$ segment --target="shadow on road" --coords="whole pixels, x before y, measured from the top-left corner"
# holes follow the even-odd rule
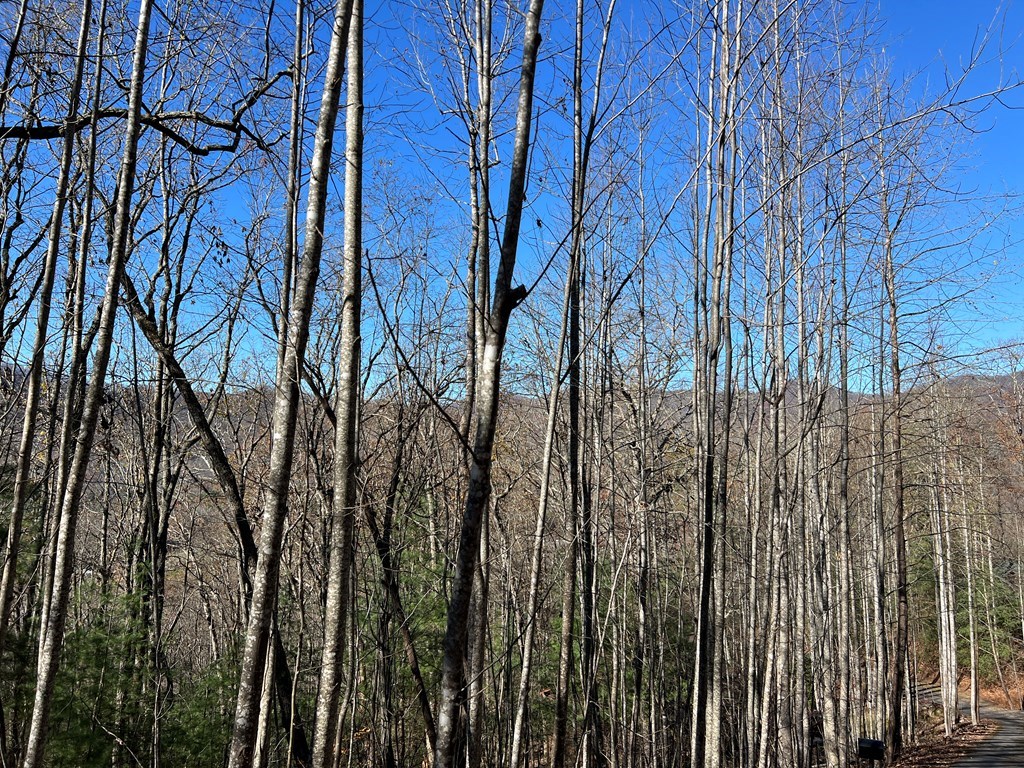
[[[981,712],[982,718],[996,723],[998,730],[989,738],[975,746],[970,753],[955,764],[956,768],[1019,768],[1024,765],[1024,713],[1017,711],[1010,711],[984,706]]]

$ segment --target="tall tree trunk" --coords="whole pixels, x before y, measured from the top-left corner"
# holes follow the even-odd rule
[[[903,705],[906,651],[908,646],[909,592],[907,569],[903,440],[903,401],[899,307],[891,232],[886,234],[885,263],[885,279],[889,313],[890,353],[893,404],[889,429],[891,433],[893,460],[892,490],[893,494],[893,533],[895,556],[896,600],[896,631],[892,656],[892,673],[889,710],[887,765],[891,765],[902,754],[903,738]]]
[[[303,52],[305,41],[305,0],[296,0],[295,4],[292,64],[292,86],[289,131],[289,158],[287,174],[285,216],[285,242],[278,309],[278,343],[275,381],[282,380],[288,334],[288,322],[294,290],[294,277],[297,265],[299,246],[297,238],[301,185],[302,146],[305,135],[302,110],[306,79]]]
[[[295,292],[287,325],[287,341],[272,414],[272,443],[269,460],[269,477],[261,538],[250,613],[245,640],[233,731],[228,764],[230,768],[244,768],[251,764],[254,751],[260,700],[260,683],[272,633],[272,619],[277,596],[281,549],[295,447],[295,439],[302,373],[317,280],[319,275],[334,132],[344,71],[344,58],[350,18],[351,0],[338,0],[334,15],[330,48],[311,165],[302,260],[298,267]]]
[[[333,768],[339,758],[334,753],[342,717],[339,711],[342,667],[354,551],[354,528],[356,511],[358,454],[357,439],[361,342],[360,319],[361,310],[363,94],[363,0],[351,0],[348,44],[345,168],[344,243],[344,278],[338,372],[335,435],[333,512],[327,598],[314,745],[314,767]]]
[[[961,524],[966,584],[969,653],[970,659],[970,715],[973,726],[980,723],[980,698],[979,643],[977,627],[977,613],[975,603],[976,594],[975,581],[974,533],[973,522],[968,505],[966,473],[962,455],[957,455],[957,462],[961,501]]]
[[[525,288],[512,286],[523,206],[532,120],[533,87],[540,41],[539,29],[543,0],[531,0],[526,25],[508,199],[499,265],[495,281],[492,306],[477,379],[476,430],[448,613],[443,652],[440,702],[437,709],[438,738],[434,756],[434,768],[452,768],[460,729],[460,710],[465,700],[464,666],[466,655],[467,624],[479,550],[481,524],[487,509],[491,483],[490,474],[496,423],[502,358],[510,313],[525,297]]]
[[[566,525],[569,535],[566,548],[568,556],[564,562],[559,649],[554,724],[552,739],[551,760],[552,768],[563,768],[567,760],[569,691],[572,673],[572,657],[575,615],[576,593],[576,571],[578,555],[578,521],[573,510],[568,509],[566,515]]]
[[[77,523],[97,424],[105,395],[106,374],[111,354],[121,275],[127,258],[139,136],[141,131],[142,92],[148,48],[152,0],[143,0],[140,4],[131,76],[124,151],[120,169],[107,276],[100,312],[91,377],[85,395],[82,417],[62,506],[53,571],[52,596],[46,622],[41,630],[35,698],[23,768],[38,768],[42,765],[54,686],[61,651],[71,585]]]
[[[732,360],[730,295],[735,224],[733,215],[737,183],[737,151],[738,67],[742,36],[743,2],[734,8],[727,0],[715,5],[711,71],[707,94],[712,105],[708,112],[705,142],[704,198],[702,206],[698,194],[695,209],[703,217],[701,231],[695,233],[694,309],[697,320],[694,353],[694,429],[697,441],[696,462],[700,524],[700,573],[691,721],[691,768],[716,768],[720,759],[720,744],[708,740],[720,738],[720,697],[713,692],[715,663],[723,648],[718,635],[724,629],[718,622],[725,604],[715,598],[716,585],[721,587],[720,570],[724,563],[724,542],[717,541],[725,526],[729,432],[732,398]]]
[[[67,202],[76,136],[69,134],[64,138],[49,225],[47,246],[36,314],[36,333],[28,373],[28,383],[21,436],[17,457],[6,543],[0,578],[0,653],[2,653],[11,610],[18,567],[23,520],[31,487],[30,477],[36,428],[43,385],[43,365],[49,330],[53,290],[57,265],[61,253],[65,206]],[[92,0],[83,0],[82,13],[67,111],[69,121],[78,114],[83,81],[92,11]],[[4,85],[0,87],[0,102],[6,98],[6,76]],[[87,188],[86,195],[91,198],[93,191]],[[19,18],[19,30],[23,19]],[[0,103],[0,115],[4,111]]]
[[[523,653],[510,750],[510,768],[519,768],[522,757],[526,716],[533,665],[533,656],[540,591],[544,536],[550,490],[551,468],[567,331],[570,288],[576,266],[571,260],[564,293],[559,336],[555,351],[555,366],[552,374],[547,416],[540,471],[540,482],[531,556],[529,591],[523,642]]]

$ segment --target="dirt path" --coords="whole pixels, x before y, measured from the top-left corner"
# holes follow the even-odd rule
[[[969,754],[955,764],[955,768],[1021,768],[1024,764],[1024,712],[1004,710],[984,705],[981,710],[982,719],[995,722],[999,728],[993,735],[976,745]]]

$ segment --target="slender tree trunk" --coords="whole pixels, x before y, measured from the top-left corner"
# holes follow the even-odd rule
[[[950,560],[951,554],[948,544],[947,519],[943,489],[945,456],[941,445],[938,451],[938,468],[933,473],[932,496],[932,533],[936,575],[936,601],[939,648],[939,664],[941,697],[946,737],[951,736],[957,720],[957,680],[956,637],[953,628],[952,618],[955,611],[955,595],[952,581]],[[941,441],[944,430],[939,431]]]
[[[12,88],[11,81],[14,69],[15,62],[20,51],[20,44],[26,21],[28,17],[28,0],[21,0],[17,13],[13,32],[9,40],[8,53],[5,59],[2,82],[0,80],[0,118],[6,118],[8,104]]]
[[[336,409],[333,512],[326,612],[314,744],[314,767],[333,768],[339,759],[333,752],[343,717],[339,710],[342,672],[354,549],[354,527],[356,511],[358,454],[357,439],[361,341],[360,321],[361,307],[362,214],[363,18],[363,0],[351,0],[348,45],[345,169],[344,276]]]
[[[86,391],[82,417],[62,507],[53,572],[53,588],[47,620],[41,630],[35,700],[23,768],[38,768],[42,765],[53,691],[61,651],[71,585],[77,523],[97,424],[105,393],[106,375],[112,347],[120,281],[127,257],[138,145],[141,126],[142,91],[148,47],[152,0],[142,0],[140,5],[129,93],[128,117],[126,122],[124,154],[121,163],[107,278],[100,312],[92,374]]]
[[[975,585],[975,569],[973,522],[969,513],[967,493],[967,485],[962,456],[958,456],[957,461],[960,484],[962,541],[965,568],[968,616],[968,635],[970,662],[970,716],[973,725],[979,725],[980,719],[979,641],[977,627],[977,613],[975,603],[976,592]]]
[[[286,196],[285,219],[285,249],[282,268],[278,316],[278,349],[275,380],[279,382],[284,374],[283,370],[288,336],[288,322],[294,290],[294,279],[299,248],[297,240],[301,184],[302,147],[305,134],[302,111],[304,91],[306,82],[303,56],[305,40],[305,0],[296,0],[294,22],[291,107],[289,129],[289,157]]]
[[[322,251],[327,192],[343,71],[344,55],[350,17],[351,0],[338,0],[335,10],[328,61],[311,166],[302,261],[298,268],[295,296],[291,306],[287,328],[287,342],[272,414],[272,443],[269,461],[269,479],[252,601],[244,647],[233,732],[228,761],[229,768],[245,768],[252,763],[259,713],[260,683],[271,637],[272,619],[277,596],[281,549],[295,447],[299,390]]]
[[[569,690],[573,664],[572,654],[575,618],[578,523],[574,510],[568,510],[566,515],[569,538],[567,544],[567,557],[564,564],[561,615],[561,624],[555,708],[554,729],[552,739],[551,762],[552,768],[563,768],[567,758]]]
[[[540,483],[532,549],[528,603],[523,642],[523,653],[510,750],[510,768],[519,768],[522,757],[525,724],[533,662],[534,641],[539,601],[545,525],[550,491],[551,467],[567,330],[569,292],[572,281],[571,273],[577,268],[571,262],[563,302],[561,326],[555,353],[555,367],[552,373],[552,385],[549,397],[547,418],[540,471]]]
[[[406,438],[403,434],[398,441],[386,504],[384,525],[382,530],[371,504],[365,507],[368,526],[375,544],[383,573],[383,581],[394,616],[399,625],[408,666],[415,684],[416,694],[424,724],[428,752],[432,754],[436,743],[436,729],[428,691],[420,670],[418,653],[412,637],[409,620],[402,601],[397,570],[391,543],[391,529],[399,487]]]
[[[18,451],[5,550],[0,577],[0,654],[2,652],[11,610],[18,566],[23,520],[31,487],[30,476],[36,427],[43,384],[43,365],[49,330],[53,290],[57,264],[61,253],[65,206],[67,202],[76,137],[70,133],[64,139],[49,226],[47,246],[36,314],[36,333],[28,374],[28,382],[20,444]],[[81,21],[67,111],[69,121],[78,114],[83,81],[92,11],[92,0],[83,0]],[[0,91],[0,101],[5,99],[7,90],[4,86]],[[86,189],[87,198],[92,196],[92,189]]]
[[[889,428],[891,432],[893,459],[893,532],[895,555],[896,599],[896,630],[892,658],[893,669],[890,692],[887,765],[891,765],[902,754],[903,738],[903,695],[906,653],[908,645],[909,597],[905,524],[905,504],[903,438],[903,402],[899,307],[891,239],[893,233],[887,233],[885,273],[886,291],[888,300],[893,408]]]
[[[724,563],[724,542],[717,541],[725,526],[729,432],[732,391],[732,360],[730,300],[736,186],[737,140],[736,112],[738,99],[737,70],[743,13],[743,0],[734,8],[729,2],[716,3],[711,66],[713,74],[707,92],[714,107],[708,112],[703,232],[697,236],[695,254],[695,310],[698,326],[695,343],[694,426],[698,442],[697,467],[700,526],[700,575],[691,723],[691,768],[717,768],[720,758],[720,694],[715,692],[714,667],[723,647],[718,636],[723,630],[720,620],[724,604],[715,597],[716,586],[721,587],[720,570]]]
[[[460,711],[465,699],[464,669],[468,618],[479,550],[480,531],[490,492],[490,471],[496,424],[502,357],[510,313],[525,297],[525,289],[512,287],[523,205],[532,118],[533,87],[540,39],[539,29],[543,0],[532,0],[527,17],[507,209],[501,245],[501,256],[494,287],[493,300],[477,382],[476,431],[448,614],[443,650],[441,692],[437,713],[438,738],[434,756],[434,768],[452,768],[460,730]]]
[[[1020,703],[1013,701],[1008,688],[1002,666],[1000,662],[996,636],[997,627],[996,608],[996,584],[993,554],[991,528],[984,533],[984,539],[986,544],[987,566],[987,573],[988,577],[985,603],[988,629],[993,661],[1007,704],[1007,709],[1013,709]],[[984,494],[984,479],[981,471],[983,459],[979,458],[979,490]],[[985,513],[984,504],[984,495],[982,497],[982,512]]]

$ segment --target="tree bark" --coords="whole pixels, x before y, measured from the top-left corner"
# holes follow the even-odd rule
[[[340,737],[341,712],[339,712],[342,674],[354,552],[358,457],[357,440],[359,409],[361,338],[360,323],[361,306],[363,95],[363,0],[351,0],[350,21],[348,26],[344,230],[344,277],[337,387],[331,544],[314,748],[314,767],[333,768],[339,759],[333,750]]]
[[[5,551],[0,578],[0,653],[2,653],[12,605],[20,551],[23,519],[32,485],[30,477],[36,428],[43,385],[43,365],[48,336],[56,269],[61,250],[65,208],[67,201],[75,144],[73,136],[67,136],[63,143],[52,211],[49,224],[47,246],[36,314],[36,333],[28,373],[28,383],[21,436],[17,457]],[[83,81],[92,10],[92,0],[83,0],[82,13],[67,111],[69,118],[78,112]],[[7,92],[6,81],[0,88],[0,102],[4,100]],[[90,197],[93,193],[90,188],[86,193]],[[19,17],[19,31],[23,17]],[[0,104],[0,115],[4,107]]]
[[[525,297],[525,289],[512,287],[526,181],[532,121],[533,88],[540,40],[539,25],[544,0],[532,0],[527,16],[508,200],[499,264],[493,292],[493,301],[477,381],[477,423],[455,568],[452,584],[444,643],[440,700],[437,710],[438,739],[434,755],[434,768],[452,768],[460,725],[460,708],[465,697],[464,668],[468,617],[479,549],[480,531],[490,492],[490,473],[497,414],[502,357],[511,312]]]
[[[295,438],[300,394],[299,385],[304,364],[314,297],[321,261],[328,186],[336,120],[343,77],[345,44],[348,36],[351,0],[338,0],[334,14],[331,41],[311,166],[302,261],[298,268],[294,300],[290,308],[286,346],[272,414],[272,443],[269,461],[269,479],[251,608],[246,634],[233,730],[228,762],[229,768],[245,768],[252,763],[259,714],[260,685],[271,635],[272,618],[277,596],[281,549],[295,447]]]
[[[142,91],[147,57],[152,0],[142,0],[139,11],[133,59],[123,157],[121,162],[107,277],[100,311],[92,373],[85,396],[84,406],[67,485],[62,504],[49,613],[40,637],[36,690],[31,725],[22,768],[38,768],[42,765],[54,686],[61,651],[71,585],[77,522],[97,425],[105,394],[106,375],[111,353],[121,276],[127,258],[139,137],[141,130]]]

